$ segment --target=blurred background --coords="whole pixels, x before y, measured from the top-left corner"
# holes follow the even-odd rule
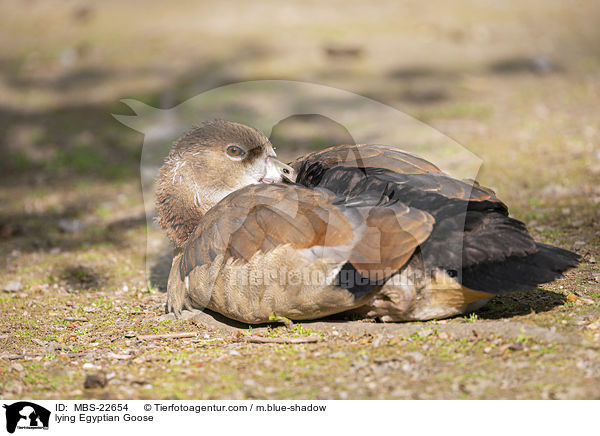
[[[495,189],[512,207],[511,212],[524,219],[523,208],[542,201],[540,193],[598,198],[596,187],[600,171],[598,104],[600,93],[600,3],[593,1],[465,1],[457,2],[383,1],[375,7],[359,1],[329,2],[180,2],[175,6],[149,1],[116,2],[6,0],[0,1],[0,141],[1,159],[0,238],[17,238],[1,248],[3,256],[15,247],[56,247],[85,227],[88,234],[81,240],[108,239],[143,222],[134,211],[139,207],[139,168],[143,136],[119,123],[110,114],[132,114],[119,100],[128,97],[162,109],[170,108],[214,87],[241,81],[263,79],[300,80],[339,88],[378,100],[423,121],[482,158],[481,182]],[[297,116],[272,132],[280,155],[288,160],[307,150],[349,140],[346,132],[322,119]],[[115,226],[113,234],[101,235],[107,223]],[[260,96],[254,96],[253,104],[260,104]],[[443,167],[443,154],[437,163]]]
[[[536,238],[594,257],[600,240],[597,209],[600,202],[600,1],[549,0],[428,2],[416,0],[370,2],[360,1],[180,1],[175,4],[162,1],[0,0],[0,284],[13,295],[53,295],[48,304],[63,307],[63,300],[109,297],[126,300],[127,291],[145,289],[146,224],[140,182],[140,159],[144,136],[118,122],[111,114],[133,114],[120,100],[128,97],[165,110],[214,87],[247,80],[282,79],[312,82],[347,90],[382,102],[421,120],[482,158],[481,183],[495,189],[515,216],[527,222]],[[326,120],[300,116],[286,121],[273,134],[279,152],[285,159],[333,143],[347,141],[346,133]],[[160,311],[163,296],[159,294],[147,310]],[[19,304],[12,299],[1,309],[10,315]],[[518,302],[504,314],[529,312]],[[90,297],[72,295],[82,289],[97,292]],[[11,328],[25,328],[14,317]]]

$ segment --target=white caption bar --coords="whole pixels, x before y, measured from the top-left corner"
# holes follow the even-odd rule
[[[267,400],[229,401],[125,400],[121,401],[79,400],[67,401],[3,400],[4,410],[0,434],[31,435],[71,435],[84,436],[115,434],[173,434],[180,431],[191,431],[195,434],[221,433],[247,435],[291,435],[350,434],[371,435],[378,434],[455,435],[483,434],[487,435],[530,434],[588,434],[590,430],[595,434],[597,430],[596,416],[598,405],[596,401],[577,402],[573,401],[551,402],[519,401],[325,401],[295,400],[277,401]]]

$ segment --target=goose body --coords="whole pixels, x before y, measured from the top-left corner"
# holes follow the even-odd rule
[[[265,323],[274,315],[300,321],[350,311],[358,316],[389,321],[422,320],[447,317],[475,310],[497,294],[534,289],[538,284],[552,281],[577,263],[577,254],[533,241],[522,222],[508,216],[508,208],[490,190],[455,179],[418,156],[384,145],[348,145],[333,147],[298,158],[288,166],[276,160],[272,146],[264,135],[249,127],[219,120],[195,129],[176,142],[157,179],[157,209],[159,221],[177,248],[168,282],[167,311],[180,314],[182,309],[210,309],[232,319],[248,323]]]

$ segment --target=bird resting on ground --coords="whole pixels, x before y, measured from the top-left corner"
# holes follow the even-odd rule
[[[169,279],[166,311],[179,315],[183,309],[209,309],[235,320],[253,324],[268,322],[274,315],[301,321],[343,312],[384,321],[424,320],[447,317],[476,310],[497,294],[535,289],[537,285],[555,280],[566,270],[577,265],[578,254],[534,241],[523,223],[509,216],[507,206],[488,189],[452,178],[427,160],[387,145],[343,145],[308,154],[287,165],[277,160],[269,138],[250,127],[232,122],[214,121],[192,130],[175,142],[158,176],[156,195],[158,221],[176,247]]]

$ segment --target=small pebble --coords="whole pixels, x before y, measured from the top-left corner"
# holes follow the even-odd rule
[[[507,347],[507,349],[514,351],[520,351],[524,349],[524,344],[521,342],[514,342],[516,343],[509,344]]]
[[[19,363],[14,363],[10,365],[10,367],[11,369],[19,372],[22,372],[24,369],[23,365],[22,365]]]
[[[19,281],[11,281],[4,285],[3,290],[6,292],[12,293],[19,292],[24,288],[23,284]]]
[[[106,355],[107,358],[119,360],[127,360],[132,358],[134,356],[127,354],[119,354],[113,353],[111,352]]]
[[[427,337],[433,334],[433,330],[429,328],[428,328],[420,330],[417,334],[421,337]]]
[[[75,233],[84,229],[85,225],[81,220],[73,219],[60,219],[58,222],[58,227],[62,232],[67,233]]]
[[[424,355],[422,353],[414,351],[415,352],[411,352],[405,353],[405,355],[403,356],[410,358],[415,361],[418,362],[422,361],[424,359]]]
[[[90,370],[97,369],[99,368],[95,365],[89,362],[87,362],[83,364],[82,367],[84,370]]]
[[[107,379],[106,374],[102,371],[100,371],[95,374],[91,374],[86,376],[84,383],[84,389],[90,389],[101,388],[105,387],[107,383]]]
[[[591,330],[596,330],[600,329],[600,321],[596,321],[586,326],[585,328]]]

